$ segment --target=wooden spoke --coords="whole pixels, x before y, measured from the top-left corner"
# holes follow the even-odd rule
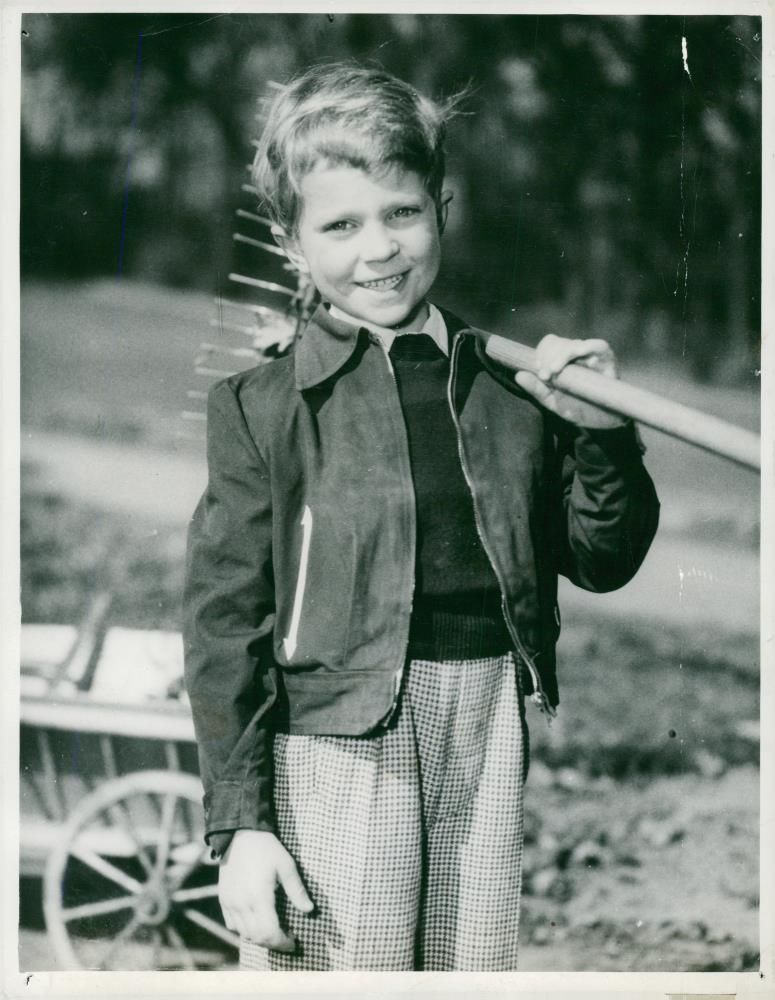
[[[73,907],[62,909],[62,917],[67,922],[117,912],[124,909],[134,908],[136,901],[136,896],[125,896],[92,903],[88,903]]]
[[[167,741],[165,744],[165,757],[168,770],[175,772],[180,771],[180,759],[177,744],[173,741]]]
[[[163,945],[163,941],[161,932],[158,928],[153,930],[152,937],[153,942],[152,947],[151,970],[160,970],[161,960],[161,953]]]
[[[192,842],[197,841],[201,844],[202,840],[201,835],[197,836],[196,827],[197,827],[194,810],[194,804],[187,800],[181,800],[181,808],[185,821],[185,826],[188,839]],[[200,858],[202,852],[198,852]]]
[[[48,796],[48,791],[45,785],[41,780],[40,776],[31,771],[22,770],[21,775],[22,787],[21,792],[23,799],[28,788],[32,793],[43,816],[50,820],[56,821],[57,817],[51,812]]]
[[[148,853],[137,832],[130,809],[125,800],[120,800],[113,805],[106,807],[106,811],[116,825],[122,827],[131,840],[135,847],[138,860],[149,877],[154,873],[154,866]]]
[[[134,934],[142,922],[141,914],[136,913],[133,917],[117,935],[113,940],[108,950],[98,968],[102,971],[107,970],[110,962],[123,946]]]
[[[65,820],[67,813],[67,809],[63,799],[62,793],[58,779],[51,743],[49,730],[41,728],[36,731],[37,742],[45,779],[45,786],[50,794],[51,813],[56,820]]]
[[[208,931],[215,937],[236,948],[239,947],[239,937],[225,928],[222,924],[192,908],[187,907],[182,909],[183,915],[194,924]]]
[[[170,864],[166,871],[167,882],[168,888],[178,888],[186,879],[198,866],[204,862],[204,856],[208,849],[205,844],[202,848],[198,848],[196,856],[187,861]]]
[[[173,901],[177,903],[212,897],[217,896],[218,890],[217,884],[176,890],[172,895]]]
[[[108,780],[118,777],[118,769],[115,756],[115,750],[112,737],[106,734],[101,734],[99,740],[105,775]]]
[[[173,793],[164,796],[163,802],[161,823],[158,842],[156,862],[156,872],[162,876],[166,868],[169,857],[175,816],[178,799]]]
[[[84,864],[104,877],[125,889],[129,892],[135,894],[142,892],[142,885],[136,880],[88,848],[82,847],[75,843],[72,847],[70,853]]]
[[[192,955],[177,930],[171,925],[167,924],[164,929],[173,947],[179,952],[183,966],[187,970],[196,970],[196,965]]]

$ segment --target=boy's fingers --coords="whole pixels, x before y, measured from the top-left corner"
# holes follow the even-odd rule
[[[572,362],[577,361],[587,363],[590,367],[603,368],[609,367],[613,370],[613,353],[608,343],[604,339],[594,338],[585,340],[559,338],[553,335],[548,335],[541,341],[536,349],[536,361],[539,377],[545,381],[550,380]]]
[[[278,868],[278,877],[281,885],[291,903],[298,909],[304,912],[309,912],[314,908],[314,904],[310,898],[302,881],[295,864],[290,855]]]
[[[583,350],[583,354],[604,354],[612,352],[610,346],[607,341],[597,338],[590,339],[574,342],[579,344]]]
[[[236,932],[241,936],[246,936],[246,926],[241,916],[236,913],[236,911],[222,908],[223,910],[225,924],[227,928]]]
[[[560,372],[570,362],[584,356],[589,353],[583,349],[583,341],[573,340],[562,340],[558,339],[547,344],[542,343],[537,350],[536,355],[539,377],[546,381]]]
[[[270,939],[266,945],[268,948],[288,954],[293,954],[296,950],[297,946],[295,940],[281,930],[277,934]]]
[[[296,942],[291,936],[284,932],[279,922],[276,911],[270,907],[260,907],[250,912],[246,921],[247,936],[262,946],[271,949],[291,953],[296,949]]]
[[[543,381],[530,371],[519,370],[514,377],[517,384],[540,402],[546,403],[552,394],[553,390]]]

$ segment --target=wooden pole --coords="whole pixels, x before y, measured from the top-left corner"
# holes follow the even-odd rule
[[[618,380],[608,378],[580,364],[568,365],[551,383],[571,395],[637,421],[655,429],[755,470],[761,470],[760,437],[754,433],[712,416]],[[534,349],[498,335],[477,331],[489,358],[511,369],[537,372]]]

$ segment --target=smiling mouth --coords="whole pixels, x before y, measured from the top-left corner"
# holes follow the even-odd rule
[[[398,286],[405,276],[406,272],[402,272],[401,274],[397,274],[390,277],[357,283],[360,287],[368,289],[381,291],[390,290]]]

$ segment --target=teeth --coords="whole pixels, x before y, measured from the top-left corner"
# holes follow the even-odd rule
[[[399,274],[391,277],[387,278],[364,282],[361,282],[362,287],[373,289],[384,289],[396,286],[400,281],[403,276]]]

